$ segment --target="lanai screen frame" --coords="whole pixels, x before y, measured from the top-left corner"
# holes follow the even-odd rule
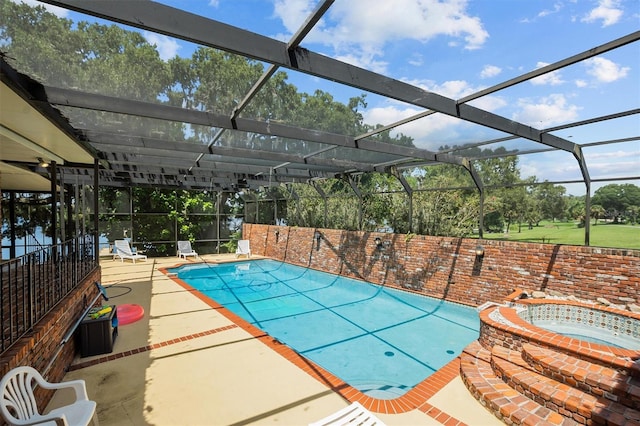
[[[159,120],[170,120],[217,129],[213,140],[202,146],[151,138],[135,141],[121,136],[74,128],[67,129],[96,153],[102,166],[99,170],[93,165],[59,164],[70,184],[93,184],[97,173],[99,184],[109,186],[156,186],[181,189],[224,189],[241,187],[254,190],[271,184],[309,183],[317,179],[348,178],[353,174],[368,172],[390,173],[398,178],[410,198],[413,190],[399,172],[404,168],[441,163],[454,164],[467,170],[480,196],[479,230],[482,239],[485,185],[472,163],[478,159],[456,154],[460,150],[510,139],[521,139],[535,142],[540,148],[514,154],[516,155],[553,150],[569,153],[579,166],[582,180],[549,183],[584,183],[586,191],[585,245],[589,245],[591,176],[583,154],[583,145],[552,135],[554,131],[639,114],[639,108],[545,129],[537,129],[468,104],[474,100],[640,40],[640,30],[459,99],[451,99],[403,82],[299,47],[305,37],[332,5],[333,1],[322,1],[287,44],[279,41],[159,3],[131,0],[119,1],[116,9],[110,1],[74,0],[56,1],[42,0],[47,3],[117,23],[233,53],[271,65],[228,115],[192,110],[45,85],[40,90],[30,91],[31,103],[68,112],[74,109],[100,111]],[[409,104],[424,109],[421,113],[361,135],[350,136],[241,117],[242,112],[278,68],[294,70]],[[481,141],[446,152],[437,152],[382,143],[369,139],[377,133],[393,129],[433,114],[443,114],[500,131],[507,135],[501,139]],[[297,154],[216,146],[215,142],[225,134],[237,130],[276,137],[319,143],[322,147],[315,152]],[[385,157],[379,162],[358,162],[323,158],[322,154],[337,147],[362,151]],[[640,139],[640,134],[625,140],[599,141],[593,144],[611,144]],[[640,179],[640,175],[611,179],[618,181]]]

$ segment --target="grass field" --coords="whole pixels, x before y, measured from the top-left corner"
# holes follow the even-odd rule
[[[498,233],[484,233],[484,239],[491,239],[528,242],[536,242],[556,244],[579,245],[584,245],[585,237],[585,228],[579,228],[574,222],[541,222],[539,226],[530,230],[524,224],[520,232],[518,232],[518,225],[512,226],[508,234]],[[640,226],[606,223],[599,222],[596,226],[592,222],[590,236],[590,246],[601,247],[609,247],[635,249],[640,249]]]

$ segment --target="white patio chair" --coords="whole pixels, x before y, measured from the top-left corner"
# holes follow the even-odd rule
[[[88,399],[84,380],[75,380],[55,384],[47,382],[34,367],[22,366],[13,369],[6,374],[0,382],[0,390],[2,394],[0,402],[0,411],[5,421],[11,425],[56,425],[56,422],[66,425],[88,425],[94,417],[96,409],[96,403]],[[75,392],[75,403],[54,409],[46,414],[40,414],[33,390],[36,385],[45,389],[56,390],[66,388],[72,388]]]
[[[242,255],[247,255],[247,257],[251,257],[250,243],[249,240],[239,240],[236,252],[236,257],[238,257]]]
[[[196,252],[192,249],[190,241],[178,241],[177,244],[177,252],[178,256],[184,258],[186,260],[187,256],[192,256],[196,257],[198,256],[197,252]]]
[[[114,244],[116,249],[116,256],[120,257],[122,263],[126,259],[131,259],[134,264],[136,260],[146,260],[147,256],[133,252],[127,240],[116,240]]]
[[[353,402],[352,404],[318,421],[310,423],[309,426],[319,426],[332,425],[336,426],[349,425],[378,426],[386,426],[383,422],[357,402]]]

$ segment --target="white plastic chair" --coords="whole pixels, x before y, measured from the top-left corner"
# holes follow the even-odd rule
[[[236,257],[238,257],[242,255],[247,255],[247,257],[251,257],[250,243],[249,240],[239,240],[236,252]]]
[[[88,425],[94,416],[96,409],[96,403],[88,399],[84,380],[75,380],[55,384],[47,382],[34,367],[22,366],[13,369],[6,374],[0,382],[0,388],[2,395],[0,402],[0,411],[5,421],[11,425],[56,425],[58,421],[64,425]],[[66,388],[74,388],[76,400],[72,404],[57,408],[44,415],[39,413],[33,390],[36,385],[46,389],[56,390]]]
[[[133,252],[127,240],[116,240],[114,244],[116,249],[116,256],[120,257],[122,263],[126,259],[131,259],[134,264],[136,260],[146,260],[147,256]]]
[[[198,256],[197,252],[196,252],[192,249],[190,241],[178,241],[177,244],[177,252],[178,256],[184,258],[186,260],[187,256],[192,256],[196,257]]]
[[[386,426],[383,422],[357,402],[353,402],[352,404],[318,421],[309,424],[309,426],[344,425],[381,426]]]

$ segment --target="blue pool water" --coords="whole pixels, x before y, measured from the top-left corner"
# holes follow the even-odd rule
[[[476,311],[472,308],[271,260],[256,260],[215,265],[203,264],[182,266],[169,271],[196,289],[361,391],[374,398],[391,399],[402,395],[460,354],[463,348],[479,336],[479,319]]]

